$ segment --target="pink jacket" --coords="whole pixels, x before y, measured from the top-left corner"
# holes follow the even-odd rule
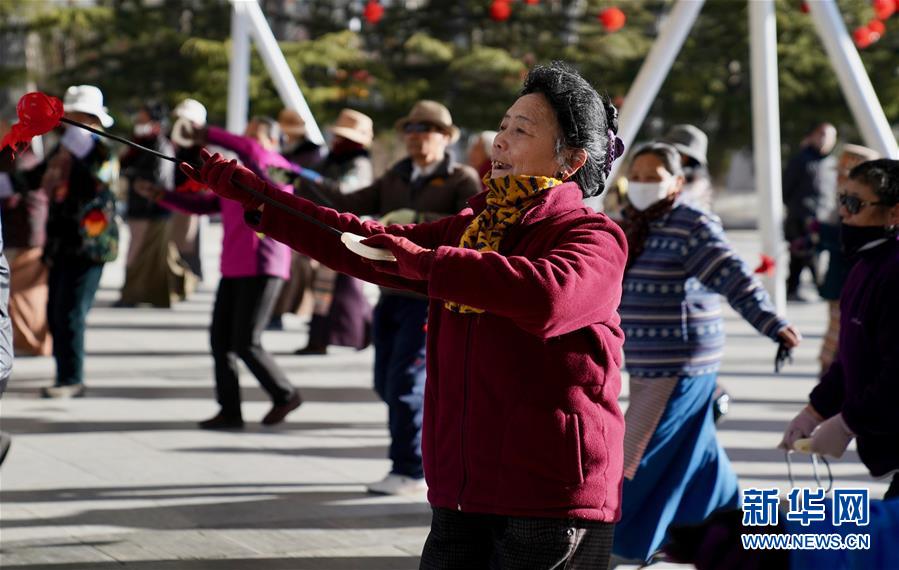
[[[220,263],[221,276],[230,278],[266,275],[288,279],[290,272],[290,250],[288,246],[267,236],[260,237],[256,231],[247,226],[243,219],[243,208],[239,203],[229,200],[221,199],[212,192],[187,193],[183,192],[166,192],[158,203],[164,207],[194,214],[209,214],[221,212],[223,228],[223,239]]]

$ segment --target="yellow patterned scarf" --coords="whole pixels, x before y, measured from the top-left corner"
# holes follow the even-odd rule
[[[461,239],[458,247],[476,250],[480,252],[491,251],[498,251],[500,244],[508,229],[516,223],[524,213],[542,193],[562,183],[562,181],[554,178],[534,176],[507,176],[500,178],[489,178],[489,172],[483,181],[488,189],[486,208],[469,224]],[[483,313],[482,309],[454,302],[448,301],[444,304],[448,310],[459,313]]]

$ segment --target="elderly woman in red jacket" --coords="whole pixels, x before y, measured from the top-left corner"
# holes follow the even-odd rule
[[[428,353],[422,452],[434,519],[422,556],[421,568],[529,567],[604,568],[608,560],[615,521],[619,519],[624,421],[618,405],[622,335],[617,311],[626,256],[626,239],[615,223],[585,206],[581,198],[602,193],[611,164],[624,148],[616,133],[618,112],[580,76],[559,63],[531,70],[520,96],[503,117],[493,150],[493,167],[484,192],[474,197],[460,214],[425,224],[381,226],[278,191],[238,164],[208,154],[201,172],[189,172],[222,196],[243,203],[248,224],[339,271],[383,285],[429,295]],[[341,231],[370,236],[363,244],[391,250],[397,262],[370,262],[347,250],[334,234],[271,206],[241,188],[242,184]]]

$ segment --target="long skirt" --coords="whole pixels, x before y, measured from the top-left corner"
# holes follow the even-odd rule
[[[291,252],[291,258],[290,277],[284,285],[272,311],[272,319],[287,314],[296,314],[303,313],[305,307],[311,307],[311,303],[307,301],[311,298],[305,294],[311,287],[314,272],[310,258],[302,254]]]
[[[717,440],[712,411],[716,374],[662,380],[662,390],[652,387],[655,379],[631,378],[632,392],[630,406],[626,415],[625,461],[621,520],[616,526],[613,554],[626,559],[647,561],[665,542],[669,525],[699,523],[716,510],[736,507],[740,504],[737,478],[723,449]],[[632,476],[628,476],[628,462],[637,465]]]
[[[156,307],[167,308],[176,302],[184,299],[195,288],[196,278],[181,259],[176,247],[170,236],[170,228],[168,219],[148,220],[133,219],[128,221],[131,237],[126,265],[126,278],[121,293],[121,302],[127,304],[148,303]]]
[[[179,212],[173,212],[170,219],[171,238],[185,264],[199,281],[203,279],[200,247],[201,231],[200,216]]]
[[[48,267],[41,261],[42,247],[7,250],[9,256],[11,276],[9,307],[9,312],[12,322],[15,353],[36,356],[49,356],[52,352],[52,344],[47,315],[48,287]]]
[[[371,340],[372,308],[364,294],[362,281],[346,275],[338,273],[320,264],[316,270],[313,285],[314,308],[309,330],[309,347],[324,348],[330,345],[351,347],[361,350],[368,346]]]

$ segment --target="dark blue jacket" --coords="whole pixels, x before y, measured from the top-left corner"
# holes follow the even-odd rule
[[[841,296],[839,347],[838,356],[810,395],[810,403],[825,418],[841,413],[848,426],[855,433],[859,457],[876,478],[899,468],[899,240],[894,239],[857,255],[858,260],[849,275]]]

